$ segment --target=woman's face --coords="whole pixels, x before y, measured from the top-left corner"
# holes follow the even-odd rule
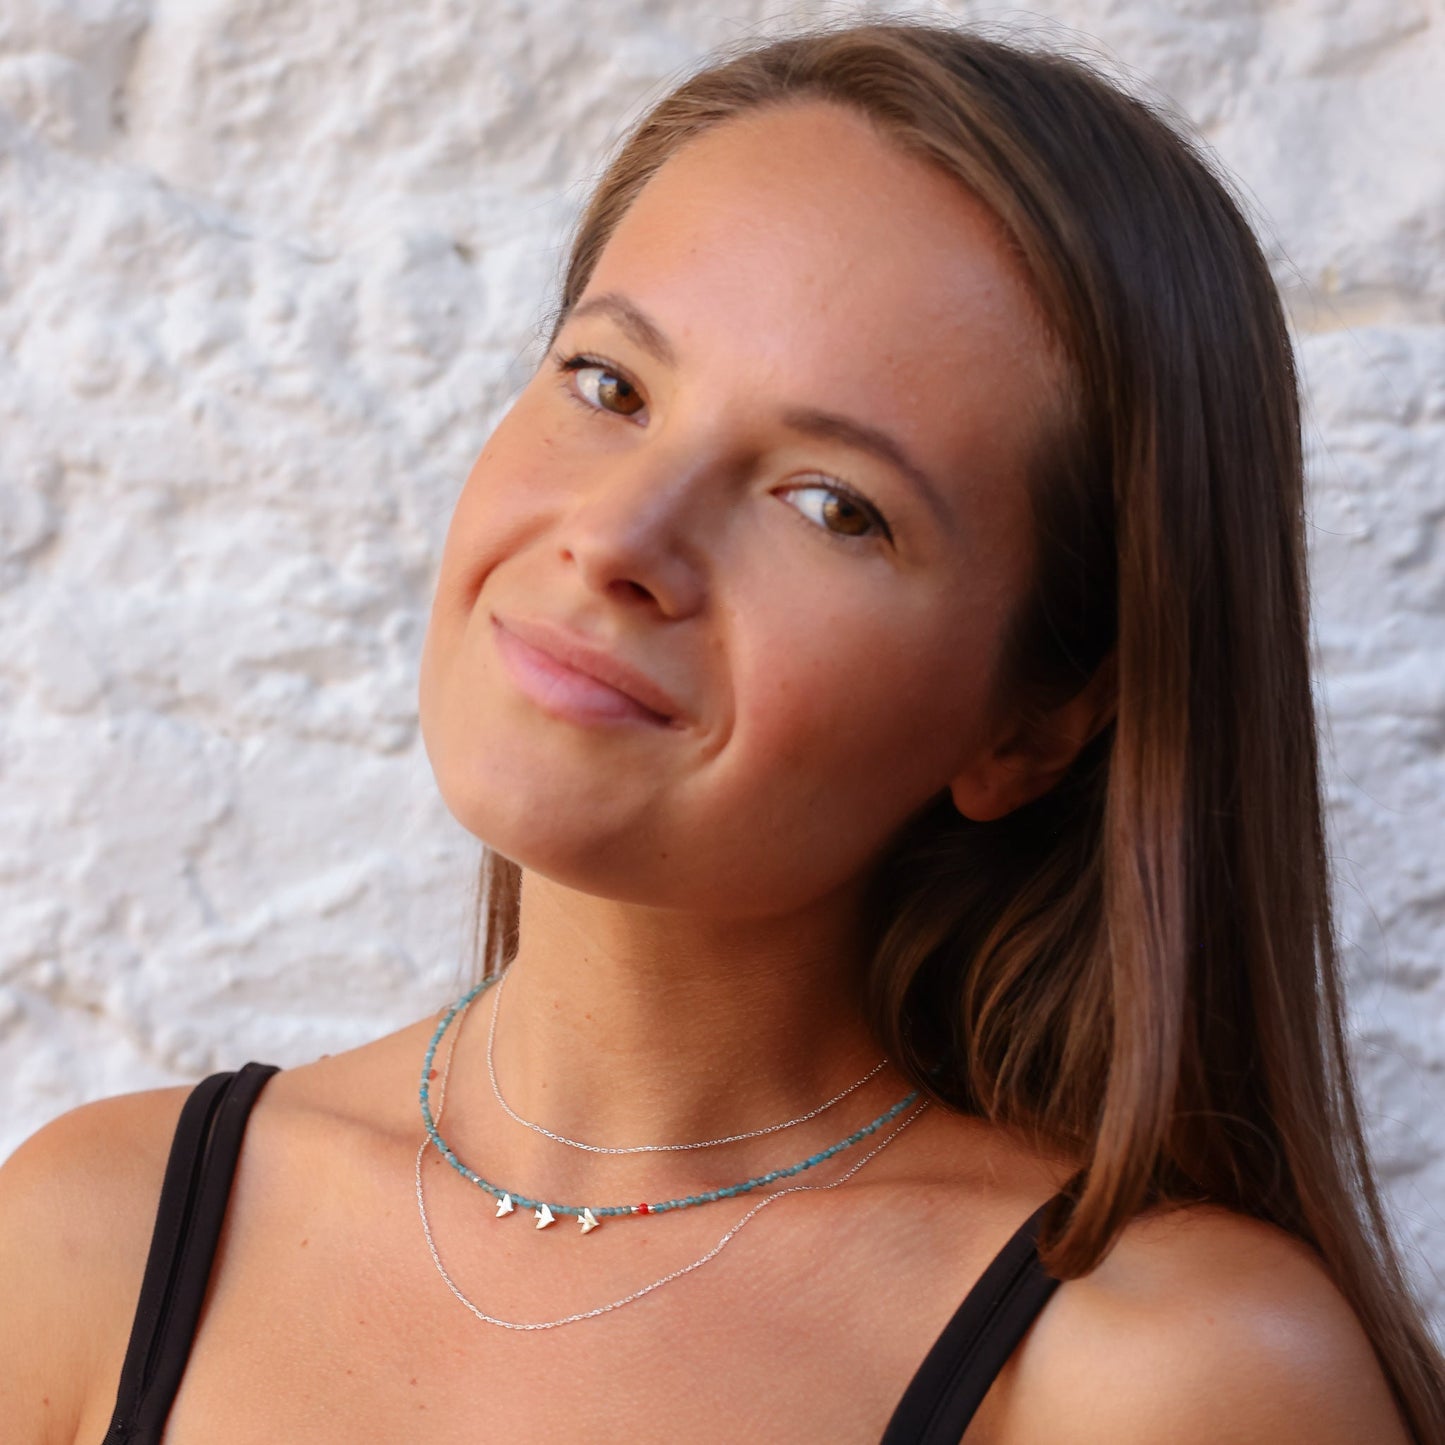
[[[946,787],[965,811],[1011,727],[994,700],[1006,624],[1029,586],[1033,552],[1025,471],[1060,382],[1029,292],[990,215],[955,182],[886,144],[852,111],[815,101],[744,116],[706,132],[665,163],[622,219],[551,353],[488,440],[462,490],[445,547],[422,667],[420,719],[443,798],[466,828],[521,865],[585,892],[670,908],[753,917],[803,907],[856,884],[899,826]],[[651,680],[652,711],[547,659],[558,637],[579,640]]]

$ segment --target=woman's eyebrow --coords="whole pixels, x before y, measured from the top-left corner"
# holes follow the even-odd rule
[[[660,328],[634,303],[620,293],[608,292],[599,295],[577,305],[570,315],[575,318],[600,313],[610,316],[633,341],[660,362],[670,367],[676,367],[676,353]]]
[[[928,503],[939,520],[947,525],[953,520],[951,510],[937,487],[896,438],[876,427],[847,417],[807,406],[785,409],[781,421],[786,428],[818,439],[836,442],[868,453],[884,461],[905,476]],[[677,366],[676,352],[659,326],[630,299],[615,291],[597,295],[576,306],[571,314],[575,319],[594,314],[607,314],[635,343],[667,367]]]
[[[783,411],[782,422],[788,428],[819,439],[833,441],[874,455],[904,475],[930,506],[941,523],[948,524],[953,520],[951,510],[931,478],[911,457],[899,441],[883,430],[851,418],[813,408],[795,407]]]

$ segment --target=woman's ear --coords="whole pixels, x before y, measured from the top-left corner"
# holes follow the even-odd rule
[[[974,821],[993,821],[1044,795],[1060,781],[1083,748],[1114,718],[1117,702],[1115,657],[1111,651],[1079,693],[1023,724],[1015,720],[1002,739],[968,762],[949,785],[957,812]]]

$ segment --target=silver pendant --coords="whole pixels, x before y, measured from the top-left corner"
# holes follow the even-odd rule
[[[585,1208],[579,1218],[582,1235],[586,1235],[599,1226],[600,1222],[593,1214],[590,1208]]]
[[[540,1230],[554,1223],[555,1217],[545,1202],[535,1212],[536,1228]]]
[[[501,1199],[497,1202],[496,1217],[502,1217],[513,1212],[515,1207],[513,1202],[509,1193],[504,1193]]]

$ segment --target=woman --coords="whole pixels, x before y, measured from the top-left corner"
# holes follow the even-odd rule
[[[447,805],[488,846],[485,989],[400,1032],[333,1058],[89,1104],[40,1131],[0,1173],[5,1330],[0,1395],[7,1441],[391,1440],[1174,1441],[1436,1441],[1445,1437],[1440,1363],[1391,1254],[1349,1090],[1325,877],[1307,655],[1297,391],[1282,313],[1260,252],[1222,186],[1165,124],[1081,68],[948,29],[891,23],[815,33],[747,50],[686,82],[636,127],[582,217],[546,359],[487,443],[461,495],[446,546],[422,667],[420,716]]]

